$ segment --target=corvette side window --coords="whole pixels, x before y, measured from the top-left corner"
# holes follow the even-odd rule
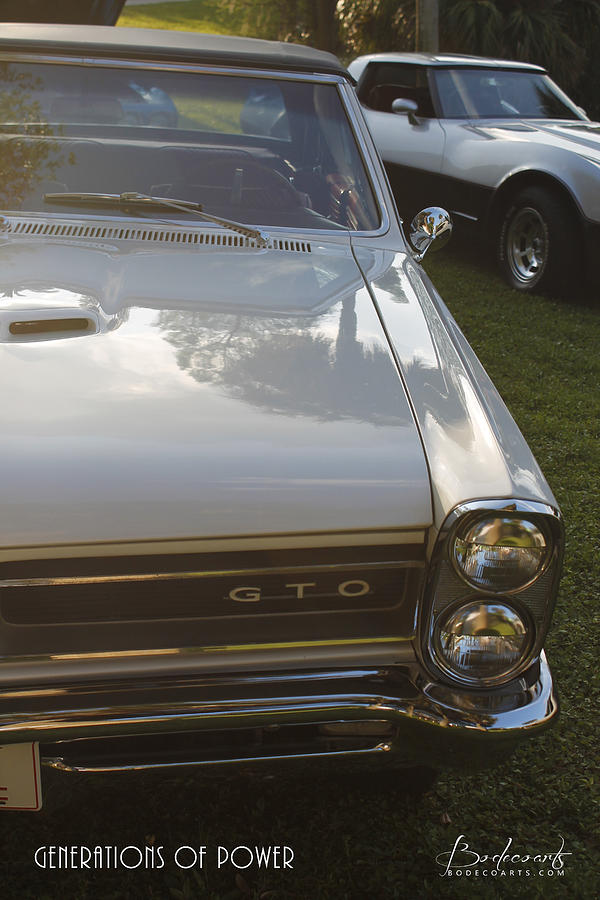
[[[426,68],[422,66],[400,65],[392,63],[381,63],[369,65],[359,96],[362,103],[369,108],[383,112],[391,112],[392,103],[396,98],[410,99],[418,104],[418,115],[429,118],[435,115],[428,84]]]

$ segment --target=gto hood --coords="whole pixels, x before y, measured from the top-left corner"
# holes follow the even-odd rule
[[[346,243],[279,242],[265,250],[241,246],[178,248],[159,243],[49,240],[12,234],[0,246],[0,327],[4,399],[0,445],[5,475],[0,490],[2,546],[359,530],[425,528],[431,521],[430,485],[421,442],[402,384],[361,273]]]

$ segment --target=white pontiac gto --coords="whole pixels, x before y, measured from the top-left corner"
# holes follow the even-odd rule
[[[3,384],[0,591],[0,804],[9,809],[41,807],[40,766],[78,772],[303,759],[358,761],[392,769],[502,760],[520,740],[550,725],[557,712],[552,677],[542,649],[556,597],[564,532],[555,499],[503,402],[418,262],[430,244],[446,240],[451,226],[444,210],[429,208],[416,217],[408,244],[350,78],[335,57],[305,47],[199,34],[53,25],[5,25],[0,36],[0,329]],[[177,111],[169,121],[133,120],[120,99],[131,82]]]

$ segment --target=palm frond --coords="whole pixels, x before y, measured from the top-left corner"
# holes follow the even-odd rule
[[[493,56],[498,55],[501,48],[504,17],[494,0],[448,0],[442,5],[441,13],[444,49]]]

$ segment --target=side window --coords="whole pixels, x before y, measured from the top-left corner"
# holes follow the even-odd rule
[[[366,71],[359,89],[359,98],[362,104],[371,109],[383,112],[390,112],[393,101],[398,98],[409,99],[417,103],[419,116],[430,118],[435,116],[428,82],[426,66],[420,66],[387,62],[369,64]]]

